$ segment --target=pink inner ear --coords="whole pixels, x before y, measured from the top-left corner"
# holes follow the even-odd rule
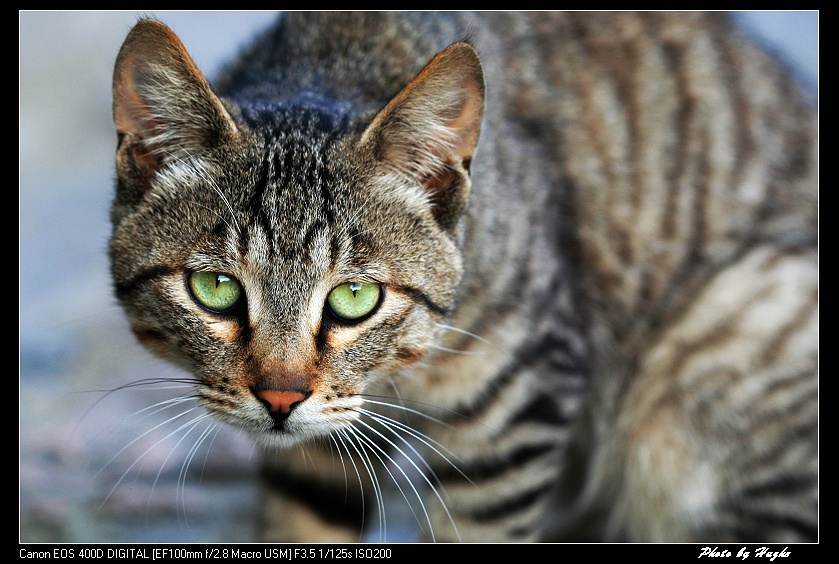
[[[113,117],[117,131],[126,137],[128,154],[135,164],[142,168],[157,170],[169,155],[196,154],[230,140],[237,134],[237,128],[176,35],[160,22],[146,20],[139,23],[133,28],[120,51],[115,67],[113,87],[114,106]]]
[[[117,131],[135,136],[146,137],[141,133],[147,128],[150,118],[150,109],[137,90],[134,78],[133,57],[127,55],[120,63],[117,81],[114,85],[114,120]]]
[[[384,161],[392,167],[419,182],[436,185],[435,176],[446,174],[446,169],[451,166],[466,168],[474,152],[480,132],[484,103],[484,80],[480,60],[474,49],[466,43],[458,43],[450,46],[436,55],[390,102],[377,116],[362,136],[362,140],[377,139],[382,143]]]
[[[160,166],[160,161],[148,144],[144,143],[158,133],[158,126],[153,117],[151,109],[138,92],[133,78],[132,57],[126,57],[121,63],[118,79],[114,86],[114,113],[113,117],[116,130],[122,136],[127,136],[125,141],[130,144],[129,150],[132,161],[139,167],[153,170],[157,170]]]

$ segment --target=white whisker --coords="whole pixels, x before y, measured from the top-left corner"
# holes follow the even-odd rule
[[[186,507],[186,481],[188,469],[194,457],[201,445],[212,432],[213,430],[218,428],[218,423],[213,423],[204,429],[188,452],[186,457],[181,467],[177,481],[178,488],[181,492],[181,500],[180,504],[185,522],[188,526]],[[203,418],[200,418],[195,421],[194,429]],[[209,446],[206,453],[209,454]],[[203,467],[202,469],[202,477],[203,475]]]
[[[197,416],[191,420],[183,424],[163,438],[158,441],[155,445],[140,456],[138,460],[145,456],[151,450],[161,444],[174,435],[186,428],[186,431],[171,448],[168,455],[163,460],[156,474],[152,484],[151,490],[154,491],[165,467],[167,463],[178,447],[201,421],[209,417],[206,413]],[[180,485],[180,473],[176,483]],[[177,501],[177,493],[176,495],[176,503]],[[182,469],[183,472],[183,464]]]
[[[406,502],[419,527],[422,528],[422,523],[419,516],[417,515],[411,502],[408,498],[399,481],[390,469],[390,467],[375,451],[379,452],[398,469],[398,470],[413,491],[422,508],[426,518],[431,525],[422,497],[405,471],[388,452],[384,450],[374,441],[369,438],[360,430],[356,428],[359,432],[364,441],[374,449],[374,453],[381,463],[383,467],[390,477],[392,482],[396,487]],[[361,424],[368,428],[381,437],[381,434],[362,421],[357,421],[356,424]],[[394,447],[399,454],[406,456],[404,452],[394,445]],[[389,442],[386,438],[382,437],[385,441]]]
[[[342,468],[344,478],[345,486],[345,502],[347,501],[349,494],[349,478],[347,474],[347,469],[341,447],[338,443],[334,435],[328,435],[331,442],[337,452]],[[359,482],[360,484],[360,476],[358,476]],[[330,449],[333,453],[332,449]],[[356,472],[357,474],[357,467]]]
[[[219,434],[222,428],[221,424],[213,423],[210,429],[215,429],[215,433],[214,433],[209,445],[208,445],[205,453],[204,460],[202,465],[201,474],[202,480],[212,446]]]
[[[429,347],[446,353],[463,355],[470,356],[482,356],[487,354],[486,351],[481,350],[473,351],[466,351],[454,349],[446,347],[439,345],[433,344]]]
[[[150,452],[163,442],[179,431],[185,426],[190,425],[194,419],[173,431],[158,441],[138,456],[134,462],[128,467],[110,490],[105,498],[98,508],[101,509],[116,489],[134,467]],[[126,450],[132,445],[145,437],[154,431],[166,425],[168,425],[180,418],[185,416],[192,411],[199,408],[195,407],[178,414],[156,425],[131,441],[116,453],[96,474],[97,476],[109,465]]]
[[[131,441],[113,455],[93,477],[96,477],[126,450],[131,447],[131,446],[159,428],[166,425],[179,418],[184,416],[191,411],[198,408],[194,407],[189,410],[180,413],[164,421],[159,423],[146,431]],[[150,408],[144,408],[134,414],[140,413]],[[162,411],[165,407],[155,412]]]
[[[360,448],[353,439],[358,440],[357,435],[357,430],[352,427],[346,427],[339,431],[340,435],[344,437],[358,455],[360,460],[364,466],[371,483],[379,510],[379,523],[380,531],[386,530],[386,517],[384,513],[384,498],[376,475],[373,469],[373,464],[366,453],[366,449]]]
[[[399,431],[405,432],[431,449],[456,471],[468,481],[472,482],[468,477],[449,457],[450,457],[462,462],[460,458],[441,443],[403,423],[375,412],[361,408],[356,410],[366,415],[383,426],[387,428],[397,437],[401,440],[418,456],[429,471],[433,472],[430,466],[410,442],[400,435]]]
[[[454,429],[455,427],[441,420],[421,411],[407,407],[407,406],[396,404],[389,402],[385,402],[369,399],[376,396],[364,396],[365,403],[379,405],[407,412],[426,419],[449,429]],[[398,398],[403,402],[402,398]],[[419,404],[423,402],[415,402]]]
[[[449,331],[451,331],[466,335],[482,342],[486,344],[491,344],[490,341],[476,334],[463,329],[440,323],[435,324],[440,328]]]
[[[390,455],[371,439],[356,429],[368,445],[373,449],[376,456],[381,462],[383,467],[390,476],[392,481],[399,491],[407,503],[416,520],[418,525],[422,528],[422,524],[406,494],[386,463],[375,451],[381,452],[398,470],[413,491],[419,503],[429,527],[429,530],[433,541],[435,541],[433,527],[421,495],[417,490],[410,478],[401,466]],[[373,428],[360,420],[356,423],[363,425],[379,436],[394,447],[396,451],[405,456],[404,452]]]
[[[166,399],[137,410],[131,416],[137,416],[144,413],[144,418],[155,415],[172,407],[191,401],[194,401],[198,398],[195,396],[177,396],[177,397]]]
[[[441,323],[436,323],[437,328],[442,330],[456,333],[467,336],[484,344],[491,345],[492,343],[488,340],[476,334],[469,331]],[[484,355],[488,352],[486,349],[470,350],[465,350],[455,349],[437,344],[432,344],[431,348],[445,353],[476,356]]]
[[[436,487],[427,476],[411,458],[397,445],[377,430],[360,419],[357,423],[363,425],[382,439],[403,456],[408,463],[415,469],[430,488],[441,504],[450,522],[459,541],[460,541],[460,535],[454,520],[445,501]],[[406,474],[399,465],[396,465],[399,470],[408,481],[420,501],[422,509],[428,520],[432,541],[436,540],[431,522],[421,497]],[[396,464],[394,460],[377,445],[375,443],[371,443],[379,450],[383,452],[387,458]]]
[[[156,446],[186,428],[187,430],[175,444],[174,444],[169,453],[162,462],[153,482],[152,489],[155,487],[159,479],[166,464],[179,445],[183,442],[192,430],[203,420],[211,416],[207,414],[202,414],[197,416],[193,419],[183,424],[156,443]]]

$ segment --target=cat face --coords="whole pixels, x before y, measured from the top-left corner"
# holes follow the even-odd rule
[[[117,62],[115,77],[115,122],[121,138],[117,156],[118,186],[112,213],[114,228],[110,249],[115,287],[139,339],[154,351],[194,372],[198,396],[209,411],[267,443],[284,445],[323,435],[356,418],[365,391],[376,382],[399,376],[403,369],[419,361],[433,343],[437,325],[452,310],[462,270],[456,225],[469,189],[468,170],[482,106],[482,83],[474,76],[451,97],[455,103],[433,111],[437,123],[418,122],[413,115],[432,107],[422,86],[410,85],[362,129],[325,128],[321,110],[277,103],[268,118],[216,98],[169,30],[153,21],[130,34]],[[406,131],[404,123],[423,123],[431,132]],[[444,146],[437,143],[448,129],[459,129]],[[444,68],[431,73],[437,80],[453,72]],[[462,60],[474,65],[470,46]]]
[[[192,369],[198,377],[198,390],[209,410],[235,424],[278,438],[320,434],[351,414],[371,380],[391,374],[421,358],[434,338],[435,325],[451,307],[459,277],[460,259],[453,237],[441,229],[426,207],[390,196],[386,178],[341,165],[335,154],[352,151],[350,139],[319,147],[281,142],[269,146],[255,138],[230,161],[223,155],[190,161],[160,171],[142,203],[116,226],[111,253],[126,290],[121,293],[139,338],[156,351]],[[269,395],[267,390],[287,392],[294,409]],[[284,164],[294,162],[294,174],[283,173]]]

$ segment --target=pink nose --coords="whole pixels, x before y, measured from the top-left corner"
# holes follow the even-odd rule
[[[307,397],[302,393],[294,391],[279,391],[267,389],[259,391],[255,394],[261,399],[268,404],[270,413],[274,413],[288,415],[293,405],[304,400]]]

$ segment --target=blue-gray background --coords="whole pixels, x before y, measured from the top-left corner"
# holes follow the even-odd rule
[[[226,428],[207,438],[194,455],[191,451],[200,431],[177,443],[182,433],[166,438],[179,424],[143,434],[176,413],[153,414],[139,410],[178,391],[151,393],[131,389],[107,395],[101,391],[149,377],[175,377],[179,373],[137,347],[110,292],[105,254],[115,137],[110,119],[110,85],[114,56],[139,12],[19,12],[20,68],[19,158],[19,308],[20,318],[19,381],[20,541],[25,542],[231,542],[251,540],[257,492],[254,483],[258,455],[249,440]],[[256,31],[268,24],[274,16],[265,12],[157,12],[151,13],[170,25],[179,35],[200,67],[210,76]],[[742,24],[796,68],[815,93],[818,87],[818,11],[802,12],[749,12],[736,14]],[[409,539],[396,532],[391,540]],[[189,473],[181,475],[188,459]]]

